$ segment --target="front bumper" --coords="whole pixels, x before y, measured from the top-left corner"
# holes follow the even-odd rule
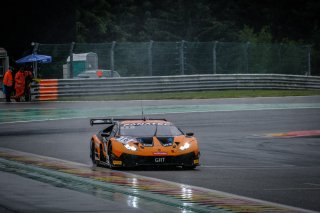
[[[175,156],[142,156],[127,154],[122,154],[117,160],[118,162],[122,162],[120,166],[128,167],[143,166],[198,166],[199,164],[199,156],[196,156],[194,152],[192,152],[187,154]]]

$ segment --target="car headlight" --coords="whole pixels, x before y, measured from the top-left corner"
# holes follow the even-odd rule
[[[189,143],[185,143],[185,144],[179,147],[179,149],[183,151],[184,150],[188,149],[190,146],[190,144]]]
[[[123,145],[129,150],[134,151],[138,150],[137,149],[135,146],[127,144]]]

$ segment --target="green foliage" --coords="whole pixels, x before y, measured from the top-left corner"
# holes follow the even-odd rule
[[[239,41],[254,43],[272,43],[273,40],[272,35],[270,31],[270,27],[268,26],[263,26],[259,32],[255,33],[253,28],[248,27],[250,26],[245,25],[243,29],[239,31]]]
[[[108,2],[109,1],[99,0],[88,1],[84,0],[76,4],[76,41],[79,42],[93,41],[98,42],[103,42],[108,35],[113,31],[112,26],[113,28],[112,19],[113,15],[111,13],[111,8]]]
[[[4,48],[12,37],[12,46],[22,53],[20,46],[30,45],[31,41],[43,43],[66,43],[74,41],[78,43],[108,43],[112,41],[123,42],[147,42],[151,40],[161,42],[175,42],[183,40],[191,42],[250,42],[249,49],[245,50],[246,47],[237,47],[235,51],[247,51],[252,54],[247,57],[250,64],[250,57],[254,57],[261,61],[254,65],[258,71],[261,63],[272,69],[271,62],[266,60],[266,55],[273,60],[278,57],[276,48],[261,47],[262,43],[275,43],[312,45],[312,74],[320,75],[320,18],[319,14],[320,8],[320,0],[296,0],[292,1],[278,0],[259,1],[255,0],[225,0],[221,1],[203,0],[84,0],[56,1],[45,0],[40,4],[36,0],[25,1],[11,0],[6,2],[13,8],[3,5],[5,11],[20,11],[25,14],[25,11],[32,11],[31,15],[15,16],[14,20],[3,16],[5,32],[13,32],[17,29],[21,32],[25,32],[23,37],[18,33],[12,33],[8,36],[4,36],[2,43]],[[236,66],[238,60],[247,60],[238,58],[229,64],[219,63],[217,68],[225,70]],[[191,72],[201,63],[200,59],[189,66]],[[256,52],[260,47],[265,49],[260,55]],[[238,54],[230,52],[230,58],[237,58],[231,54]],[[246,68],[239,67],[239,72]],[[200,50],[194,47],[195,52]]]
[[[114,40],[119,41],[148,41],[152,40],[159,41],[175,41],[179,40],[196,41],[211,41],[215,40],[226,41],[236,39],[236,31],[238,30],[233,21],[229,20],[221,20],[212,13],[212,4],[210,0],[190,1],[179,0],[175,1],[164,0],[160,1],[154,1],[150,0],[146,1],[134,0],[124,1],[112,0],[110,1],[96,0],[87,1],[83,0],[78,2],[76,9],[76,30],[77,42],[109,42]]]
[[[299,45],[299,42],[293,41],[286,38],[283,39],[284,44],[272,44],[273,39],[271,31],[269,26],[263,26],[260,31],[256,32],[255,33],[254,29],[246,25],[239,33],[239,40],[244,42],[248,42],[246,51],[248,63],[249,64],[248,69],[246,73],[271,73],[294,74],[302,74],[307,71],[306,68],[300,69],[308,64],[307,60],[307,49],[301,45]],[[305,55],[306,57],[300,57]]]

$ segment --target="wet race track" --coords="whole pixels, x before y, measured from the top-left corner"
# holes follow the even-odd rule
[[[285,98],[270,98],[162,101],[73,102],[60,102],[8,104],[0,103],[0,164],[1,192],[0,211],[15,212],[105,212],[105,210],[123,212],[295,212],[320,211],[320,97],[287,97]],[[193,170],[141,168],[133,170],[114,171],[107,168],[94,168],[89,157],[89,138],[102,126],[89,126],[89,117],[129,117],[141,116],[141,104],[145,115],[154,118],[165,118],[174,123],[186,132],[194,132],[200,143],[201,157],[201,166]]]

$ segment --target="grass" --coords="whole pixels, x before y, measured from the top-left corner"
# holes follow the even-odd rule
[[[87,96],[71,97],[62,97],[58,100],[65,101],[72,101],[76,100],[85,101],[122,100],[149,100],[172,99],[205,99],[228,98],[256,97],[273,97],[296,96],[309,96],[320,95],[320,90],[224,90],[220,91],[211,91],[189,92],[184,92],[162,93],[152,93],[134,94],[112,95]]]

